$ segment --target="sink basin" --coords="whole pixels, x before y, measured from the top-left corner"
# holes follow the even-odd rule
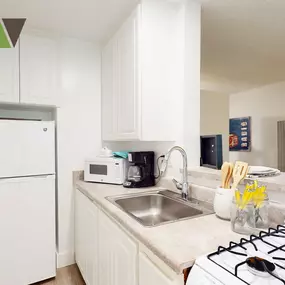
[[[182,200],[178,194],[168,190],[152,193],[134,194],[112,197],[107,197],[107,199],[120,208],[143,225],[147,227],[152,227],[184,219],[188,219],[213,213],[211,206],[207,205],[207,207],[197,200],[186,201]]]

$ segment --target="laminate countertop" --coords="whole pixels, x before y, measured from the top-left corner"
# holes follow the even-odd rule
[[[90,183],[79,180],[75,182],[75,187],[85,195],[95,204],[101,207],[105,213],[150,250],[158,257],[178,274],[182,274],[183,270],[192,266],[197,258],[201,256],[217,250],[218,246],[228,246],[230,241],[238,241],[244,236],[234,233],[231,229],[230,222],[219,219],[214,214],[190,219],[167,224],[156,227],[148,228],[143,226],[105,198],[109,196],[113,196],[131,193],[137,193],[161,190],[166,188],[159,188],[157,187],[141,189],[128,189],[118,186],[102,184]]]

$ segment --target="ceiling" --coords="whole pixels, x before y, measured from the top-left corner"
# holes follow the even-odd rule
[[[136,0],[73,0],[0,0],[0,9],[2,18],[9,17],[15,18],[19,17],[28,18],[24,28],[35,28],[45,30],[59,34],[100,42],[105,41],[112,35],[127,16],[133,9],[138,1]]]
[[[218,92],[232,93],[280,81],[285,80],[285,0],[200,0],[202,4],[202,88]],[[60,34],[99,42],[103,42],[107,40],[133,9],[139,0],[82,0],[78,1],[72,0],[0,0],[1,17],[21,17],[28,18],[25,27],[41,29]]]
[[[204,0],[202,8],[202,87],[206,89],[212,88],[215,91],[228,92],[232,93],[285,80],[285,0]]]

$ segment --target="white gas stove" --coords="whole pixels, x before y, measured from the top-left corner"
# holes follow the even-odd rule
[[[219,247],[217,251],[213,253],[198,259],[191,271],[187,281],[187,285],[208,285],[213,284],[222,285],[226,284],[235,285],[242,285],[246,284],[261,285],[265,284],[268,285],[280,285],[285,284],[285,226],[278,226],[277,229],[270,228],[267,232],[260,232],[259,236],[252,235],[249,239],[242,238],[239,243],[231,242],[227,248]]]

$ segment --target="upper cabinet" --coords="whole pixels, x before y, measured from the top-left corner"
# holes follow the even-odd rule
[[[181,93],[181,59],[179,53],[181,49],[179,42],[179,4],[166,1],[142,1],[109,42],[103,50],[102,57],[102,124],[103,140],[131,140],[154,141],[173,141],[177,139],[178,112]]]
[[[19,103],[19,44],[15,48],[11,48],[1,49],[0,54],[0,102],[11,103]]]
[[[140,128],[138,113],[138,75],[137,71],[138,59],[137,41],[138,41],[138,10],[136,10],[129,18],[115,35],[109,42],[103,50],[102,55],[102,135],[105,140],[130,139],[139,139],[139,126]]]
[[[57,82],[58,78],[57,57],[57,51],[56,42],[55,40],[37,35],[32,35],[22,34],[20,40],[20,102],[23,103],[43,105],[57,105]]]
[[[109,42],[107,46],[104,49],[102,53],[102,92],[105,96],[102,96],[102,135],[106,140],[110,140],[115,139],[115,135],[117,131],[116,110],[114,91],[115,91],[115,82],[114,84],[115,76],[115,71],[114,58],[116,50],[116,43],[114,40]]]
[[[138,72],[138,46],[137,46],[139,37],[138,35],[139,31],[138,27],[139,23],[139,9],[137,9],[129,18],[122,27],[117,34],[117,48],[116,65],[117,71],[116,69],[115,96],[117,111],[117,138],[122,139],[140,139],[140,120],[138,112],[139,105]]]

